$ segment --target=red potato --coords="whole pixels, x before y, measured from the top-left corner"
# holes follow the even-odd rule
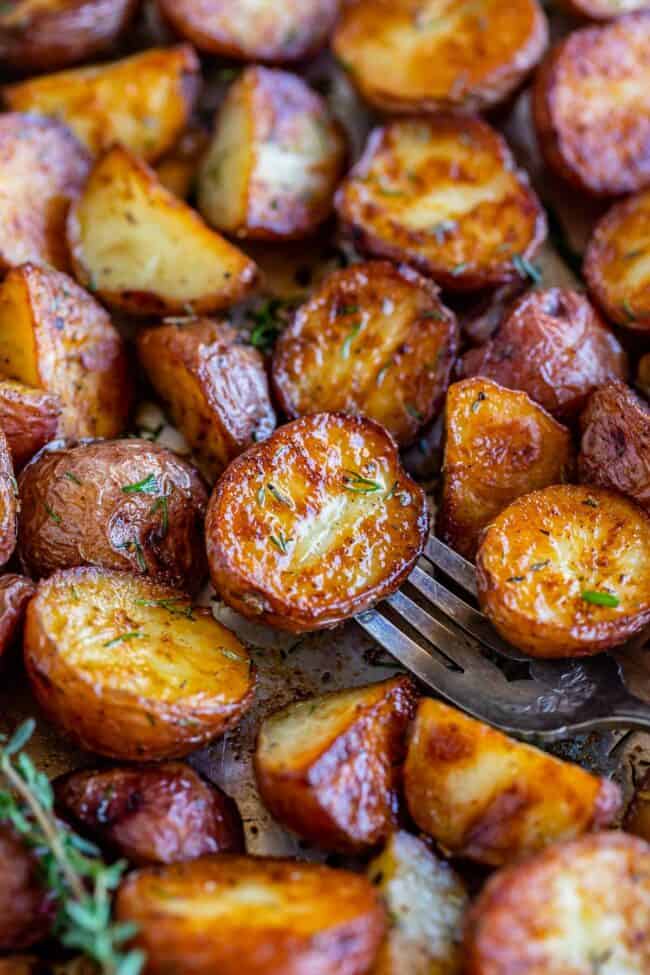
[[[0,566],[5,565],[9,560],[15,548],[17,540],[19,507],[17,482],[15,478],[11,456],[7,440],[0,427]]]
[[[40,449],[57,436],[62,410],[61,400],[57,395],[10,380],[0,380],[0,427],[5,434],[12,457],[14,469],[17,473]]]
[[[45,938],[54,922],[55,906],[51,895],[44,892],[35,856],[25,846],[18,836],[6,822],[0,825],[0,951],[5,952],[18,950],[29,946]]]
[[[0,575],[0,658],[17,638],[21,629],[28,603],[34,594],[36,589],[34,583],[25,577],[14,574]]]

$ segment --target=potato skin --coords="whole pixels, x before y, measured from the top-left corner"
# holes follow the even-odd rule
[[[621,805],[621,792],[614,783],[513,739],[437,700],[422,699],[411,730],[404,775],[404,787],[409,810],[418,827],[430,835],[449,853],[493,866],[514,862],[560,840],[572,838],[588,830],[604,828],[613,821]]]
[[[13,643],[22,627],[27,605],[35,592],[35,585],[31,580],[16,574],[5,574],[0,576],[0,659]]]
[[[56,437],[62,410],[61,402],[58,396],[23,384],[12,380],[0,380],[0,427],[5,434],[13,461],[14,471],[18,471],[44,446]]]
[[[29,946],[46,937],[54,920],[55,905],[50,895],[43,890],[37,871],[37,861],[33,853],[28,850],[14,831],[6,822],[0,825],[0,952],[15,951]]]
[[[18,494],[11,455],[6,437],[0,427],[0,566],[5,565],[9,560],[16,546],[18,531],[18,519],[19,509]]]

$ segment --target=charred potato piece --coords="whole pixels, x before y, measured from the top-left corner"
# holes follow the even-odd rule
[[[159,160],[156,166],[157,177],[164,187],[180,198],[185,199],[190,195],[194,187],[198,174],[198,170],[209,144],[209,137],[207,132],[202,128],[196,125],[190,125],[175,146]]]
[[[206,540],[211,578],[222,599],[245,616],[295,633],[328,627],[362,611],[397,589],[411,570],[427,538],[428,519],[424,492],[402,469],[394,441],[379,425],[365,418],[333,413],[306,416],[280,428],[265,442],[255,446],[231,463],[213,491],[206,520]]]
[[[626,812],[623,824],[624,829],[628,832],[650,842],[650,770],[647,770],[639,785],[635,790],[632,800]]]
[[[559,175],[580,189],[596,196],[613,196],[638,190],[650,183],[650,61],[648,43],[650,28],[650,12],[627,15],[608,24],[574,31],[554,47],[537,74],[534,89],[533,106],[539,146],[549,166]]]
[[[388,836],[397,823],[401,769],[405,754],[406,731],[415,711],[416,691],[409,678],[397,677],[376,684],[337,692],[290,705],[268,717],[261,725],[255,755],[255,772],[260,794],[266,806],[277,820],[310,842],[324,849],[346,852],[359,852],[374,846]]]
[[[0,370],[5,376],[57,396],[61,403],[60,431],[66,436],[77,438],[118,436],[126,426],[133,396],[131,377],[125,344],[104,308],[64,273],[27,263],[9,272],[0,288]]]
[[[24,636],[25,663],[33,691],[46,714],[81,747],[118,760],[152,760],[180,757],[204,745],[236,724],[252,701],[255,679],[249,655],[234,634],[216,621],[209,610],[193,607],[183,593],[134,574],[91,568],[79,568],[60,572],[39,584],[37,593],[28,606]]]
[[[649,0],[563,0],[563,4],[569,12],[595,20],[608,20],[616,18],[625,13],[648,9],[650,5]]]
[[[258,350],[239,341],[237,331],[227,324],[206,319],[184,322],[171,322],[141,330],[137,337],[137,348],[140,359],[155,390],[168,405],[173,422],[194,450],[206,475],[214,480],[231,460],[252,444],[269,436],[275,427],[275,414],[269,398],[268,383],[263,357]]]
[[[650,517],[644,510],[618,493],[593,486],[557,485],[523,496],[503,511],[484,532],[477,556],[477,583],[481,607],[504,639],[535,657],[556,658],[592,655],[623,643],[650,623]]]
[[[48,933],[53,922],[56,908],[51,895],[43,890],[36,857],[25,845],[7,822],[0,824],[0,951],[4,952],[22,949],[42,940]]]
[[[29,459],[57,435],[62,408],[60,398],[56,395],[23,384],[12,380],[0,380],[0,427],[5,434],[11,454],[15,471],[20,470]]]
[[[650,943],[646,935],[650,922],[650,846],[641,840],[619,832],[605,832],[552,847],[533,858],[495,874],[489,881],[470,910],[464,943],[467,975],[566,975],[592,975],[596,972],[644,975],[650,968]]]
[[[67,233],[75,275],[82,284],[96,292],[101,299],[134,315],[188,314],[188,308],[198,313],[213,311],[233,304],[250,290],[256,275],[256,265],[241,252],[209,228],[193,210],[159,183],[153,170],[121,147],[115,147],[96,163],[80,198],[71,208],[68,218]]]
[[[311,234],[331,214],[334,191],[343,172],[346,153],[346,141],[341,125],[331,116],[326,102],[297,75],[257,66],[246,69],[230,88],[221,107],[212,141],[201,168],[198,187],[198,207],[205,219],[217,229],[242,238],[295,239]]]
[[[192,48],[184,45],[173,48],[154,48],[116,62],[81,68],[33,79],[6,87],[3,91],[5,102],[12,111],[29,112],[56,118],[67,125],[93,156],[100,155],[117,142],[148,161],[156,160],[174,145],[187,125],[199,87],[201,66]]]
[[[282,333],[274,349],[272,376],[275,394],[284,412],[290,417],[332,409],[364,414],[382,424],[402,446],[414,441],[420,429],[436,415],[443,401],[458,344],[458,331],[454,315],[440,303],[435,285],[406,266],[397,267],[384,261],[356,264],[330,275],[297,313],[292,323]]]
[[[446,407],[442,497],[438,515],[437,532],[443,540],[467,559],[474,560],[481,533],[497,514],[517,498],[533,490],[566,480],[572,469],[573,453],[571,434],[524,393],[508,390],[489,380],[477,378],[453,384],[448,391]]]
[[[0,427],[0,566],[6,565],[16,546],[18,531],[18,517],[19,511],[18,490],[13,467],[11,455],[6,437]]]
[[[450,0],[362,0],[345,6],[333,39],[334,51],[366,99],[382,111],[415,113],[451,110],[480,111],[503,101],[516,90],[544,53],[548,38],[546,19],[537,0],[513,0],[506,4],[493,0],[460,3]]]
[[[613,782],[593,775],[576,765],[562,761],[533,747],[517,741],[439,701],[421,700],[412,730],[404,772],[405,793],[410,813],[418,827],[431,836],[449,853],[494,866],[512,862],[560,840],[572,838],[588,830],[606,827],[613,821],[621,805],[620,789]]]
[[[135,871],[122,883],[115,902],[118,920],[135,922],[139,929],[135,942],[147,952],[147,975],[162,975],[174,968],[191,975],[294,975],[362,975],[368,971],[379,946],[385,927],[384,911],[370,883],[362,876],[312,863],[228,855],[199,858],[188,863]]]
[[[14,574],[0,575],[0,658],[15,640],[22,626],[28,602],[35,593],[35,586],[32,581],[22,576]]]
[[[336,193],[336,208],[344,227],[362,252],[410,263],[450,291],[463,291],[506,283],[519,277],[545,237],[546,223],[542,207],[500,135],[480,119],[443,116],[395,121],[373,131],[362,157]]]

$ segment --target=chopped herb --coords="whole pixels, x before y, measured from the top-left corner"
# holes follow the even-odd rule
[[[336,315],[337,318],[349,315],[356,314],[359,312],[359,306],[355,304],[350,305],[346,305],[342,306],[337,310]]]
[[[481,403],[487,400],[487,395],[483,391],[479,391],[478,395],[472,404],[470,408],[472,413],[476,413],[479,408]]]
[[[270,535],[269,538],[273,545],[283,554],[287,554],[288,550],[288,543],[291,539],[286,538],[282,530],[279,530],[277,535]]]
[[[506,581],[509,582],[513,583],[517,583],[521,582],[525,580],[525,575],[518,575],[514,576],[508,577]]]
[[[290,497],[284,493],[271,483],[268,483],[266,486],[270,494],[280,503],[292,509],[294,506]]]
[[[44,507],[50,519],[56,524],[61,524],[62,520],[61,516],[57,513],[46,503],[44,503]]]
[[[65,478],[78,485],[82,485],[82,481],[71,471],[67,471],[63,474]]]
[[[629,320],[632,321],[636,320],[637,316],[631,304],[630,300],[626,297],[622,303],[622,307]]]
[[[390,489],[386,494],[385,496],[385,500],[389,500],[394,496],[397,486],[398,482],[394,481]]]
[[[359,321],[351,329],[343,343],[341,350],[341,357],[344,359],[348,359],[352,343],[363,327],[363,323]]]
[[[239,73],[238,69],[233,68],[229,67],[224,67],[219,69],[216,73],[216,77],[218,81],[225,82],[229,82],[233,80],[237,77]]]
[[[515,254],[512,259],[513,264],[519,275],[523,278],[527,277],[536,285],[540,284],[542,280],[542,274],[539,268],[533,264],[526,258],[519,254]]]
[[[451,269],[451,275],[455,277],[462,275],[469,267],[469,262],[460,262]]]
[[[151,474],[139,481],[131,484],[123,485],[121,489],[124,494],[134,494],[139,493],[152,495],[157,494],[159,490],[157,478],[152,472]]]
[[[608,591],[600,591],[586,590],[581,593],[582,599],[586,602],[594,605],[613,608],[619,606],[620,601],[616,595]]]
[[[409,403],[405,403],[405,408],[407,412],[411,417],[420,422],[423,420],[423,414],[413,405]]]
[[[218,647],[218,652],[228,659],[242,663],[246,663],[248,659],[226,648]]]
[[[145,635],[139,631],[132,631],[127,633],[120,635],[115,638],[110,640],[103,644],[106,649],[120,644],[123,642],[133,639],[141,638]]]
[[[442,245],[444,242],[447,235],[455,230],[457,226],[457,222],[453,220],[442,220],[431,227],[430,231],[434,237],[438,245]]]
[[[147,565],[141,544],[136,540],[130,540],[125,542],[118,547],[125,549],[127,552],[134,550],[136,554],[136,561],[141,571],[146,574],[147,572]]]
[[[600,507],[598,501],[593,498],[589,497],[582,502],[583,505],[588,506],[594,508]]]
[[[442,311],[438,309],[432,309],[422,313],[421,317],[425,319],[433,319],[439,321],[444,321],[445,317]]]
[[[550,560],[548,559],[543,561],[532,564],[530,568],[532,572],[536,572],[546,567],[550,564]]]
[[[190,603],[186,605],[177,600],[171,599],[160,599],[156,600],[136,599],[134,604],[142,606],[154,608],[160,607],[174,615],[194,620],[193,609]]]
[[[365,477],[357,472],[347,470],[343,472],[343,480],[345,489],[355,493],[366,494],[375,493],[382,490],[383,484]]]
[[[266,491],[265,486],[261,486],[256,495],[257,499],[257,503],[261,506],[265,505]]]
[[[388,197],[403,197],[405,194],[403,190],[388,187],[378,184],[377,189],[380,195]]]
[[[168,495],[163,495],[155,500],[149,510],[149,514],[155,514],[159,509],[162,513],[161,522],[161,530],[158,538],[165,538],[168,532],[169,521],[168,502]]]
[[[248,313],[248,317],[254,324],[250,337],[251,344],[262,351],[269,351],[288,320],[288,314],[295,306],[295,302],[272,298],[262,303],[257,310]]]
[[[380,370],[377,375],[376,383],[379,387],[381,385],[386,375],[392,364],[392,360],[385,364]]]
[[[644,248],[636,248],[626,252],[623,256],[623,260],[630,260],[642,255],[646,252]]]

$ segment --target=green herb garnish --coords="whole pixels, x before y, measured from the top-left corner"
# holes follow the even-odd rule
[[[44,507],[50,519],[57,525],[62,523],[62,519],[60,515],[52,509],[50,505],[44,502]]]
[[[159,492],[157,477],[152,473],[140,481],[122,486],[121,491],[126,494],[135,494],[139,493],[153,495]]]
[[[161,530],[158,538],[163,538],[167,535],[169,523],[168,500],[168,495],[162,495],[161,497],[157,498],[150,508],[149,510],[149,514],[155,514],[159,509],[162,513],[161,520]]]
[[[81,486],[82,482],[72,471],[67,471],[64,473],[64,477],[74,483]]]
[[[266,486],[269,492],[275,499],[279,503],[293,509],[294,505],[290,497],[280,490],[274,485],[269,482]]]
[[[355,324],[348,334],[342,345],[341,352],[341,356],[344,360],[349,358],[352,343],[363,327],[363,323],[360,321]]]
[[[354,493],[365,494],[369,494],[378,492],[382,490],[383,486],[380,482],[370,479],[354,471],[347,470],[343,472],[343,481],[345,489]]]
[[[515,254],[512,259],[513,264],[519,275],[523,278],[528,278],[536,285],[540,284],[542,280],[542,274],[539,268],[533,264],[526,258],[519,254]]]
[[[282,530],[279,530],[277,535],[270,535],[269,538],[273,545],[283,554],[287,554],[288,550],[288,543],[291,539],[286,538]]]
[[[586,590],[581,593],[581,598],[586,602],[594,605],[613,608],[620,605],[620,601],[616,595],[608,591],[600,591]]]
[[[141,638],[145,635],[139,631],[132,631],[120,635],[110,640],[103,644],[104,648],[108,648],[119,645],[123,642],[133,639]]]
[[[194,621],[193,608],[190,604],[185,605],[177,600],[169,599],[148,600],[142,599],[136,599],[134,604],[142,606],[154,608],[160,607],[174,615],[186,618]]]

